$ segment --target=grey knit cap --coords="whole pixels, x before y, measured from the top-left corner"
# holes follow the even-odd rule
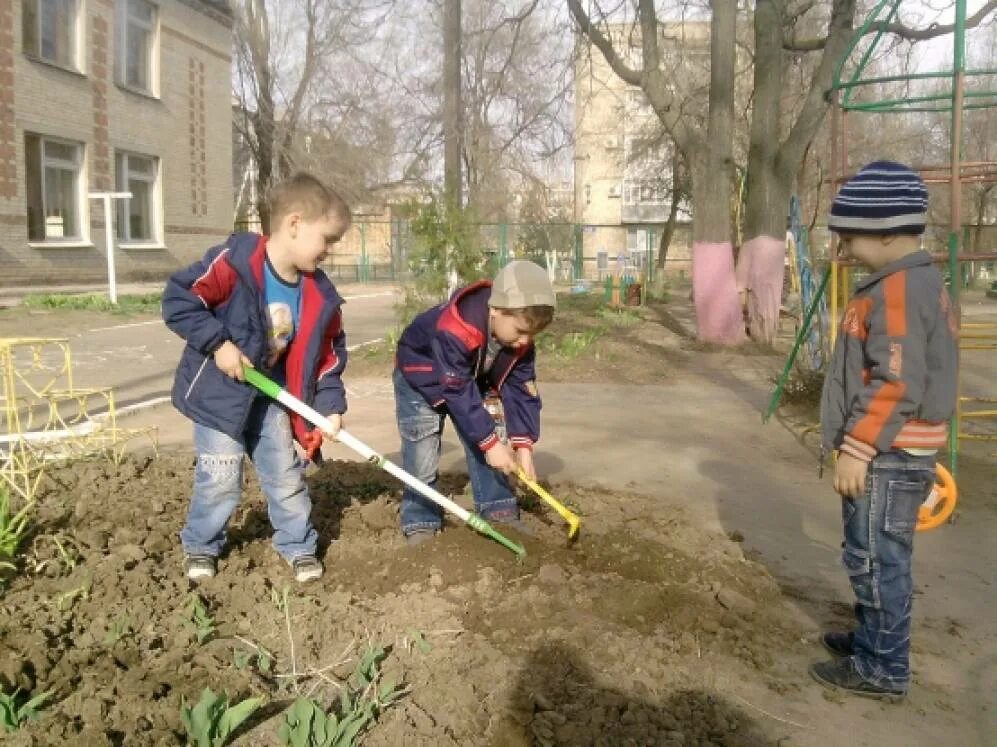
[[[546,270],[532,261],[512,261],[496,273],[488,306],[499,309],[520,309],[532,306],[556,306],[554,291]]]

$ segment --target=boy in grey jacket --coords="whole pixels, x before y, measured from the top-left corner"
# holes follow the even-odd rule
[[[948,422],[954,411],[957,393],[957,317],[942,278],[928,253],[919,248],[924,229],[928,195],[921,177],[902,164],[882,160],[867,165],[842,187],[831,207],[828,227],[839,235],[843,251],[872,270],[859,284],[846,309],[823,388],[821,415],[824,447],[838,450],[833,486],[842,497],[845,542],[842,560],[856,597],[856,626],[853,632],[827,632],[822,635],[823,645],[836,659],[811,666],[811,674],[823,685],[861,695],[896,700],[905,697],[910,681],[909,654],[912,589],[911,564],[913,537],[919,508],[934,486],[936,452],[946,445]]]

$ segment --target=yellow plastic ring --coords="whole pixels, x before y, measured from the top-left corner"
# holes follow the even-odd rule
[[[946,522],[953,512],[957,502],[957,485],[950,472],[940,464],[936,464],[936,480],[935,485],[928,497],[919,509],[916,531],[925,531],[936,528]]]

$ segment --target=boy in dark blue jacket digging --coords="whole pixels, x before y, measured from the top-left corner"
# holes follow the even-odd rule
[[[296,580],[302,582],[320,578],[324,570],[316,555],[317,533],[310,519],[311,502],[303,476],[303,465],[293,446],[296,439],[310,458],[318,458],[323,435],[244,382],[243,365],[252,365],[278,381],[286,389],[329,417],[334,427],[327,437],[334,437],[347,406],[341,376],[347,357],[340,307],[343,300],[318,266],[350,226],[351,212],[342,198],[311,175],[298,174],[275,188],[271,201],[272,235],[233,234],[225,244],[210,249],[202,260],[172,275],[163,295],[163,320],[187,343],[177,370],[172,397],[175,408],[194,421],[194,443],[197,454],[193,491],[186,522],[180,534],[185,553],[185,573],[192,581],[212,577],[225,542],[227,524],[240,499],[244,455],[252,459],[268,502],[275,549],[291,566]]]
[[[419,315],[404,331],[398,344],[396,369],[393,378],[404,469],[432,486],[437,478],[443,423],[449,414],[465,449],[476,511],[487,520],[510,524],[522,531],[517,503],[505,476],[522,469],[532,480],[536,477],[531,450],[538,439],[541,403],[535,383],[535,351],[532,339],[554,319],[555,295],[546,272],[533,262],[515,261],[503,268],[492,281],[481,281],[457,291],[450,300]],[[419,544],[441,530],[442,516],[437,506],[408,488],[402,498],[401,527],[410,545]],[[504,429],[492,415],[500,409],[504,414]]]

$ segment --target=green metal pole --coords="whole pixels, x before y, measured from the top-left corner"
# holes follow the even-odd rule
[[[948,239],[950,284],[949,292],[961,326],[960,284],[958,256],[959,248],[959,234],[962,222],[961,207],[962,124],[964,98],[965,66],[966,0],[956,0],[956,12],[953,55],[953,69],[950,172],[950,231]],[[958,398],[961,388],[961,382],[957,389],[957,403],[949,428],[949,455],[950,471],[954,479],[958,479],[958,438],[960,424]]]
[[[654,278],[655,266],[655,259],[654,254],[656,243],[656,233],[654,227],[649,227],[647,234],[647,270],[646,274],[648,283],[652,282]]]
[[[509,262],[508,251],[508,225],[504,222],[499,225],[499,256],[500,266],[504,267]]]
[[[573,280],[580,280],[583,275],[583,227],[579,224],[574,224],[574,276]]]
[[[366,223],[362,222],[360,225],[361,249],[361,281],[365,283],[369,281],[369,270],[367,253],[366,248]]]
[[[825,272],[818,290],[811,302],[794,344],[772,396],[768,407],[762,418],[763,423],[767,423],[779,405],[784,388],[801,347],[809,332],[813,316],[826,289],[831,273],[830,265]]]

